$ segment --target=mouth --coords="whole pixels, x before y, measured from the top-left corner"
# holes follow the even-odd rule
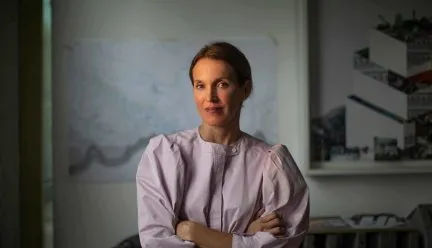
[[[209,108],[205,108],[205,111],[211,114],[219,114],[223,112],[223,107],[207,107]]]

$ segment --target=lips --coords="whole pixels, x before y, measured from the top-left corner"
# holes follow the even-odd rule
[[[212,114],[218,114],[223,112],[223,107],[207,107],[206,109],[205,107],[205,111]]]

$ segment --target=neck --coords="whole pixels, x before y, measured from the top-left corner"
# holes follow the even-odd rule
[[[210,126],[203,123],[199,128],[199,132],[203,140],[214,143],[226,145],[229,145],[235,142],[240,138],[241,134],[241,132],[238,124],[236,125],[229,126],[225,127],[220,127]]]

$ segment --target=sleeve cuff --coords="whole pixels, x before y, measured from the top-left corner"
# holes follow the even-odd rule
[[[251,248],[256,247],[256,243],[253,235],[242,235],[235,233],[233,233],[232,240],[232,248]]]

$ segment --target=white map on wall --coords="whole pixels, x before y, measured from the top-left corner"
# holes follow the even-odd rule
[[[68,122],[69,176],[80,181],[98,182],[131,181],[135,180],[137,165],[150,137],[162,133],[170,133],[180,130],[196,128],[200,122],[193,99],[191,84],[188,77],[188,70],[191,59],[198,50],[211,40],[193,41],[132,41],[128,42],[107,40],[81,40],[65,47],[64,63],[67,75],[68,107]],[[277,107],[277,61],[276,46],[270,38],[260,37],[243,39],[224,39],[240,48],[247,56],[251,64],[254,83],[254,92],[245,104],[241,119],[241,129],[270,143],[276,143],[278,130]]]

